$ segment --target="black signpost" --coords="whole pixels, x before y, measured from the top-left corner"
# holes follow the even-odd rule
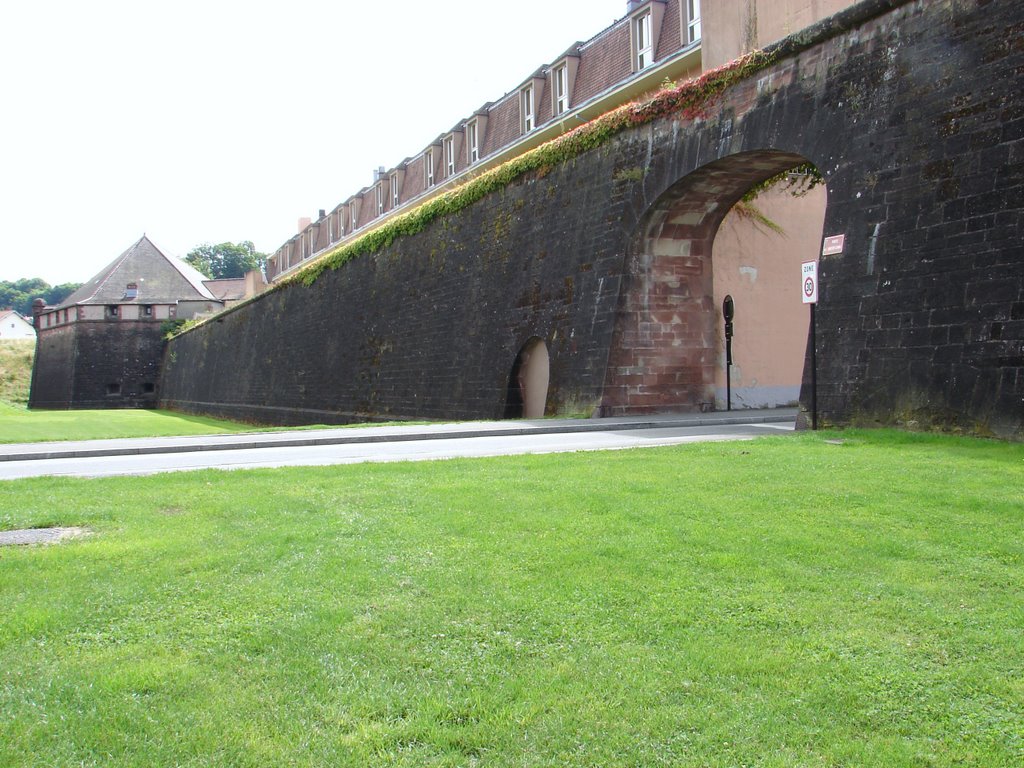
[[[727,410],[731,412],[731,380],[732,352],[732,340],[734,329],[733,320],[735,311],[734,302],[730,294],[724,298],[723,305],[723,315],[725,323],[726,357],[727,404]]]

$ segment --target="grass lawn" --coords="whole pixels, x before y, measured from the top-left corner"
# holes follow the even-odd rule
[[[132,437],[155,437],[252,431],[258,427],[241,423],[153,410],[85,410],[65,411],[27,410],[35,341],[3,340],[0,344],[0,443],[37,442],[55,440],[81,440]]]
[[[0,443],[40,442],[54,440],[82,440],[116,438],[177,436],[201,434],[213,434],[252,431],[258,428],[251,425],[229,421],[156,410],[68,410],[64,411],[30,410],[0,402]]]
[[[192,473],[124,479],[37,479],[0,483],[0,529],[48,525],[86,526],[93,535],[52,547],[0,548],[0,766],[1019,766],[1024,764],[1024,446],[935,436],[852,432],[778,438],[630,451],[303,469]]]

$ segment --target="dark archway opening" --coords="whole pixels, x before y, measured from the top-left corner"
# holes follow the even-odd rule
[[[542,418],[545,414],[549,376],[549,356],[546,344],[539,337],[533,337],[526,342],[516,357],[509,375],[504,415],[505,419],[528,418]]]

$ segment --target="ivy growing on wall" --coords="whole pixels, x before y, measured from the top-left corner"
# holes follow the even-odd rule
[[[802,197],[825,181],[817,167],[811,163],[806,163],[771,177],[751,187],[729,212],[780,235],[786,233],[782,227],[763,213],[754,203],[757,197],[763,193],[776,188],[795,197]]]
[[[298,281],[310,286],[326,270],[337,268],[352,258],[387,248],[396,238],[417,233],[437,219],[460,211],[529,172],[544,172],[602,145],[621,132],[670,116],[690,120],[705,116],[717,98],[729,87],[771,64],[774,57],[761,51],[755,51],[699,77],[676,86],[670,83],[647,99],[623,105],[537,148],[514,158],[386,223],[370,233],[327,254],[278,284],[286,284]]]
[[[624,131],[668,117],[692,120],[707,116],[720,95],[736,83],[773,64],[778,54],[755,50],[734,61],[677,85],[666,81],[661,89],[649,97],[622,105],[567,133],[485,172],[481,175],[427,201],[408,212],[393,217],[374,230],[320,257],[295,273],[275,283],[269,290],[278,290],[295,284],[312,285],[325,271],[337,269],[352,259],[387,249],[397,238],[416,234],[436,220],[458,212],[528,173],[544,173],[565,162],[601,146]]]

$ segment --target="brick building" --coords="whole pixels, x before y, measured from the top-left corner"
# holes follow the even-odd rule
[[[14,310],[0,310],[0,340],[15,340],[36,339],[36,334],[34,328],[31,322],[27,320]]]

